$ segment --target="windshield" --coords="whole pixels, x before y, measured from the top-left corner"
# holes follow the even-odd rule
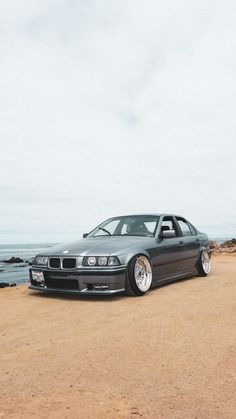
[[[89,233],[88,237],[103,236],[137,236],[152,237],[154,236],[159,218],[158,216],[150,215],[136,215],[134,216],[125,216],[112,218],[107,220],[94,229],[91,233]]]

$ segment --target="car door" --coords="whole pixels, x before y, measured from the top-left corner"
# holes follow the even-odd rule
[[[155,277],[157,281],[179,276],[182,271],[182,262],[185,257],[185,249],[184,242],[180,236],[180,231],[175,219],[171,216],[165,216],[160,222],[160,229],[157,234],[157,252],[155,260]],[[175,232],[175,236],[170,238],[166,238],[162,236],[163,229],[167,229],[171,231]]]
[[[184,271],[189,271],[187,272],[193,271],[196,265],[200,252],[200,241],[198,237],[197,233],[191,224],[188,223],[188,221],[181,217],[176,217],[176,221],[178,225],[180,231],[181,239],[184,243],[184,248],[185,252],[184,256],[183,265],[182,267]]]

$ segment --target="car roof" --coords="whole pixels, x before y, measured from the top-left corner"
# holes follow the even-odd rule
[[[142,216],[159,216],[157,217],[164,216],[168,216],[184,218],[184,217],[179,215],[168,213],[142,213],[138,214],[127,214],[119,216],[109,217],[112,218],[120,218],[125,217]]]

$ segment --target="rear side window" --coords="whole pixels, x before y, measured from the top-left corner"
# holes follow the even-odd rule
[[[191,231],[192,235],[197,235],[197,232],[194,226],[188,222],[189,227]]]
[[[188,223],[184,220],[182,219],[178,219],[177,217],[177,220],[183,236],[189,236],[193,235],[193,234]]]

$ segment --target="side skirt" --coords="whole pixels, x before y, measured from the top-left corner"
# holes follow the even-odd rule
[[[189,278],[197,275],[197,270],[190,270],[192,271],[182,273],[177,275],[171,276],[161,279],[155,279],[157,280],[153,281],[152,288],[157,287],[157,286],[166,284],[177,281],[183,279]]]

